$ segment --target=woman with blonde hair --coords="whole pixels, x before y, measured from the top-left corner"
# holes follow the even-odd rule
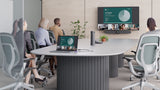
[[[49,38],[49,34],[47,30],[48,28],[49,20],[45,18],[42,18],[40,21],[38,26],[40,27],[38,29],[35,33],[35,37],[36,35],[37,42],[40,48],[41,48],[52,45]],[[50,60],[49,58],[50,68],[50,69],[52,73],[52,75],[54,75],[53,64],[53,58],[51,58]]]
[[[38,26],[39,26],[38,30],[36,30],[35,34],[37,41],[38,44],[40,48],[52,45],[49,38],[49,34],[47,30],[48,28],[49,20],[45,18],[42,18],[40,21]]]

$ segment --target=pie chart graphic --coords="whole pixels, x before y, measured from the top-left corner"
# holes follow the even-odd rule
[[[68,44],[71,45],[73,44],[73,39],[71,38],[70,37],[67,41]]]
[[[120,11],[118,16],[121,21],[125,22],[129,20],[130,19],[130,15],[129,11],[125,10],[122,10]]]

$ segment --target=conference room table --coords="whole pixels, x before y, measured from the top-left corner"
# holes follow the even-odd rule
[[[132,39],[110,39],[102,44],[96,44],[93,46],[90,45],[90,40],[88,39],[79,39],[78,42],[78,50],[76,51],[56,51],[56,45],[54,45],[31,51],[31,53],[38,55],[57,56],[58,67],[57,70],[57,90],[109,90],[109,77],[117,77],[118,75],[118,67],[122,67],[123,65],[123,60],[122,58],[124,53],[129,50],[133,47],[137,45],[138,40]]]

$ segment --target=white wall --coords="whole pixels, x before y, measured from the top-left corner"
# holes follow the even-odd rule
[[[85,0],[86,2],[86,21],[88,21],[89,22],[87,26],[87,35],[89,38],[90,34],[90,30],[92,30],[96,31],[96,38],[97,38],[103,34],[105,33],[102,33],[97,30],[97,7],[102,7],[127,6],[139,6],[140,10],[140,30],[138,31],[132,31],[132,33],[130,34],[105,34],[108,35],[110,39],[111,38],[134,38],[138,39],[142,33],[146,32],[147,31],[146,22],[149,17],[151,17],[151,0]],[[71,27],[70,25],[70,21],[74,21],[78,19],[80,19],[81,22],[83,22],[84,18],[84,0],[43,0],[43,6],[42,4],[43,12],[43,17],[45,17],[49,18],[52,23],[54,21],[52,20],[56,17],[60,17],[61,18],[62,28],[68,33],[66,34],[70,34]],[[160,8],[160,4],[159,6],[160,0],[153,0],[153,16],[156,20],[157,22],[157,26],[160,27],[160,13],[158,9]],[[51,26],[53,24],[51,23],[50,23]]]
[[[67,34],[69,34],[69,32],[67,31],[69,31],[71,27],[70,26],[71,22],[70,24],[71,21],[76,21],[78,18],[82,23],[84,20],[84,1],[82,0],[42,0],[42,16],[48,18],[50,21],[50,25],[53,25],[53,22],[54,18],[58,17],[61,18],[61,23],[62,23],[61,27],[64,29]]]
[[[0,19],[0,32],[8,32],[8,33],[12,32],[12,28],[13,18],[13,0],[1,0],[0,3],[0,12],[1,10]]]

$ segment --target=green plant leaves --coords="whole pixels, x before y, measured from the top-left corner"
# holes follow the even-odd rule
[[[102,36],[100,36],[101,41],[103,39],[104,39],[108,40],[108,36],[104,35]]]
[[[80,22],[78,19],[77,21],[78,25]]]
[[[85,32],[86,26],[88,22],[86,20],[82,26],[80,24],[80,20],[78,20],[74,22],[72,20],[71,23],[72,27],[73,25],[73,29],[71,30],[73,35],[75,35],[79,37],[80,38],[85,38]]]

